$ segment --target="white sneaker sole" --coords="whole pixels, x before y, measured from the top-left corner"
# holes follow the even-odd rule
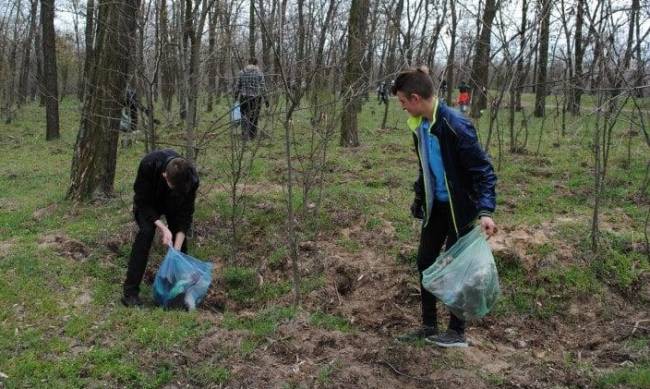
[[[446,343],[438,342],[434,340],[425,339],[426,343],[434,344],[440,347],[445,348],[465,348],[469,347],[467,342],[462,342]]]

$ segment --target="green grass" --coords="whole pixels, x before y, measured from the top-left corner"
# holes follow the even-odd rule
[[[650,366],[646,366],[644,367],[628,368],[620,369],[604,375],[599,378],[598,383],[598,388],[619,388],[642,389],[650,387]]]
[[[352,326],[349,321],[342,317],[328,314],[320,312],[314,312],[310,317],[310,324],[317,327],[329,330],[335,330],[343,332],[349,332],[352,330]]]

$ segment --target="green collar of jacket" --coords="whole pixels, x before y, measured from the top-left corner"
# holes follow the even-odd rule
[[[421,125],[423,119],[421,115],[419,116],[411,117],[407,120],[407,124],[411,131],[416,132],[417,128]],[[434,98],[433,104],[433,108],[432,121],[429,128],[433,128],[434,123],[435,124],[436,120],[438,105],[438,99]]]

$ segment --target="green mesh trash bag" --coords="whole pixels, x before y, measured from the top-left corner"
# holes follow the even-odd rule
[[[448,250],[440,254],[432,266],[423,272],[423,286],[445,304],[456,316],[465,320],[477,319],[485,316],[492,308],[496,302],[500,293],[498,274],[492,253],[485,237],[478,226],[462,237]]]

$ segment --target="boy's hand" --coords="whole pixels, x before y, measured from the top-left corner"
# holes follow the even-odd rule
[[[424,214],[423,207],[421,202],[417,200],[414,200],[410,208],[411,213],[414,218],[422,220],[424,219]]]
[[[480,225],[483,232],[489,237],[493,236],[498,230],[496,225],[492,218],[488,216],[482,216],[480,219]]]
[[[161,234],[162,244],[166,246],[172,245],[173,239],[173,237],[171,231],[166,226],[162,225],[163,226],[158,226],[159,229]]]

